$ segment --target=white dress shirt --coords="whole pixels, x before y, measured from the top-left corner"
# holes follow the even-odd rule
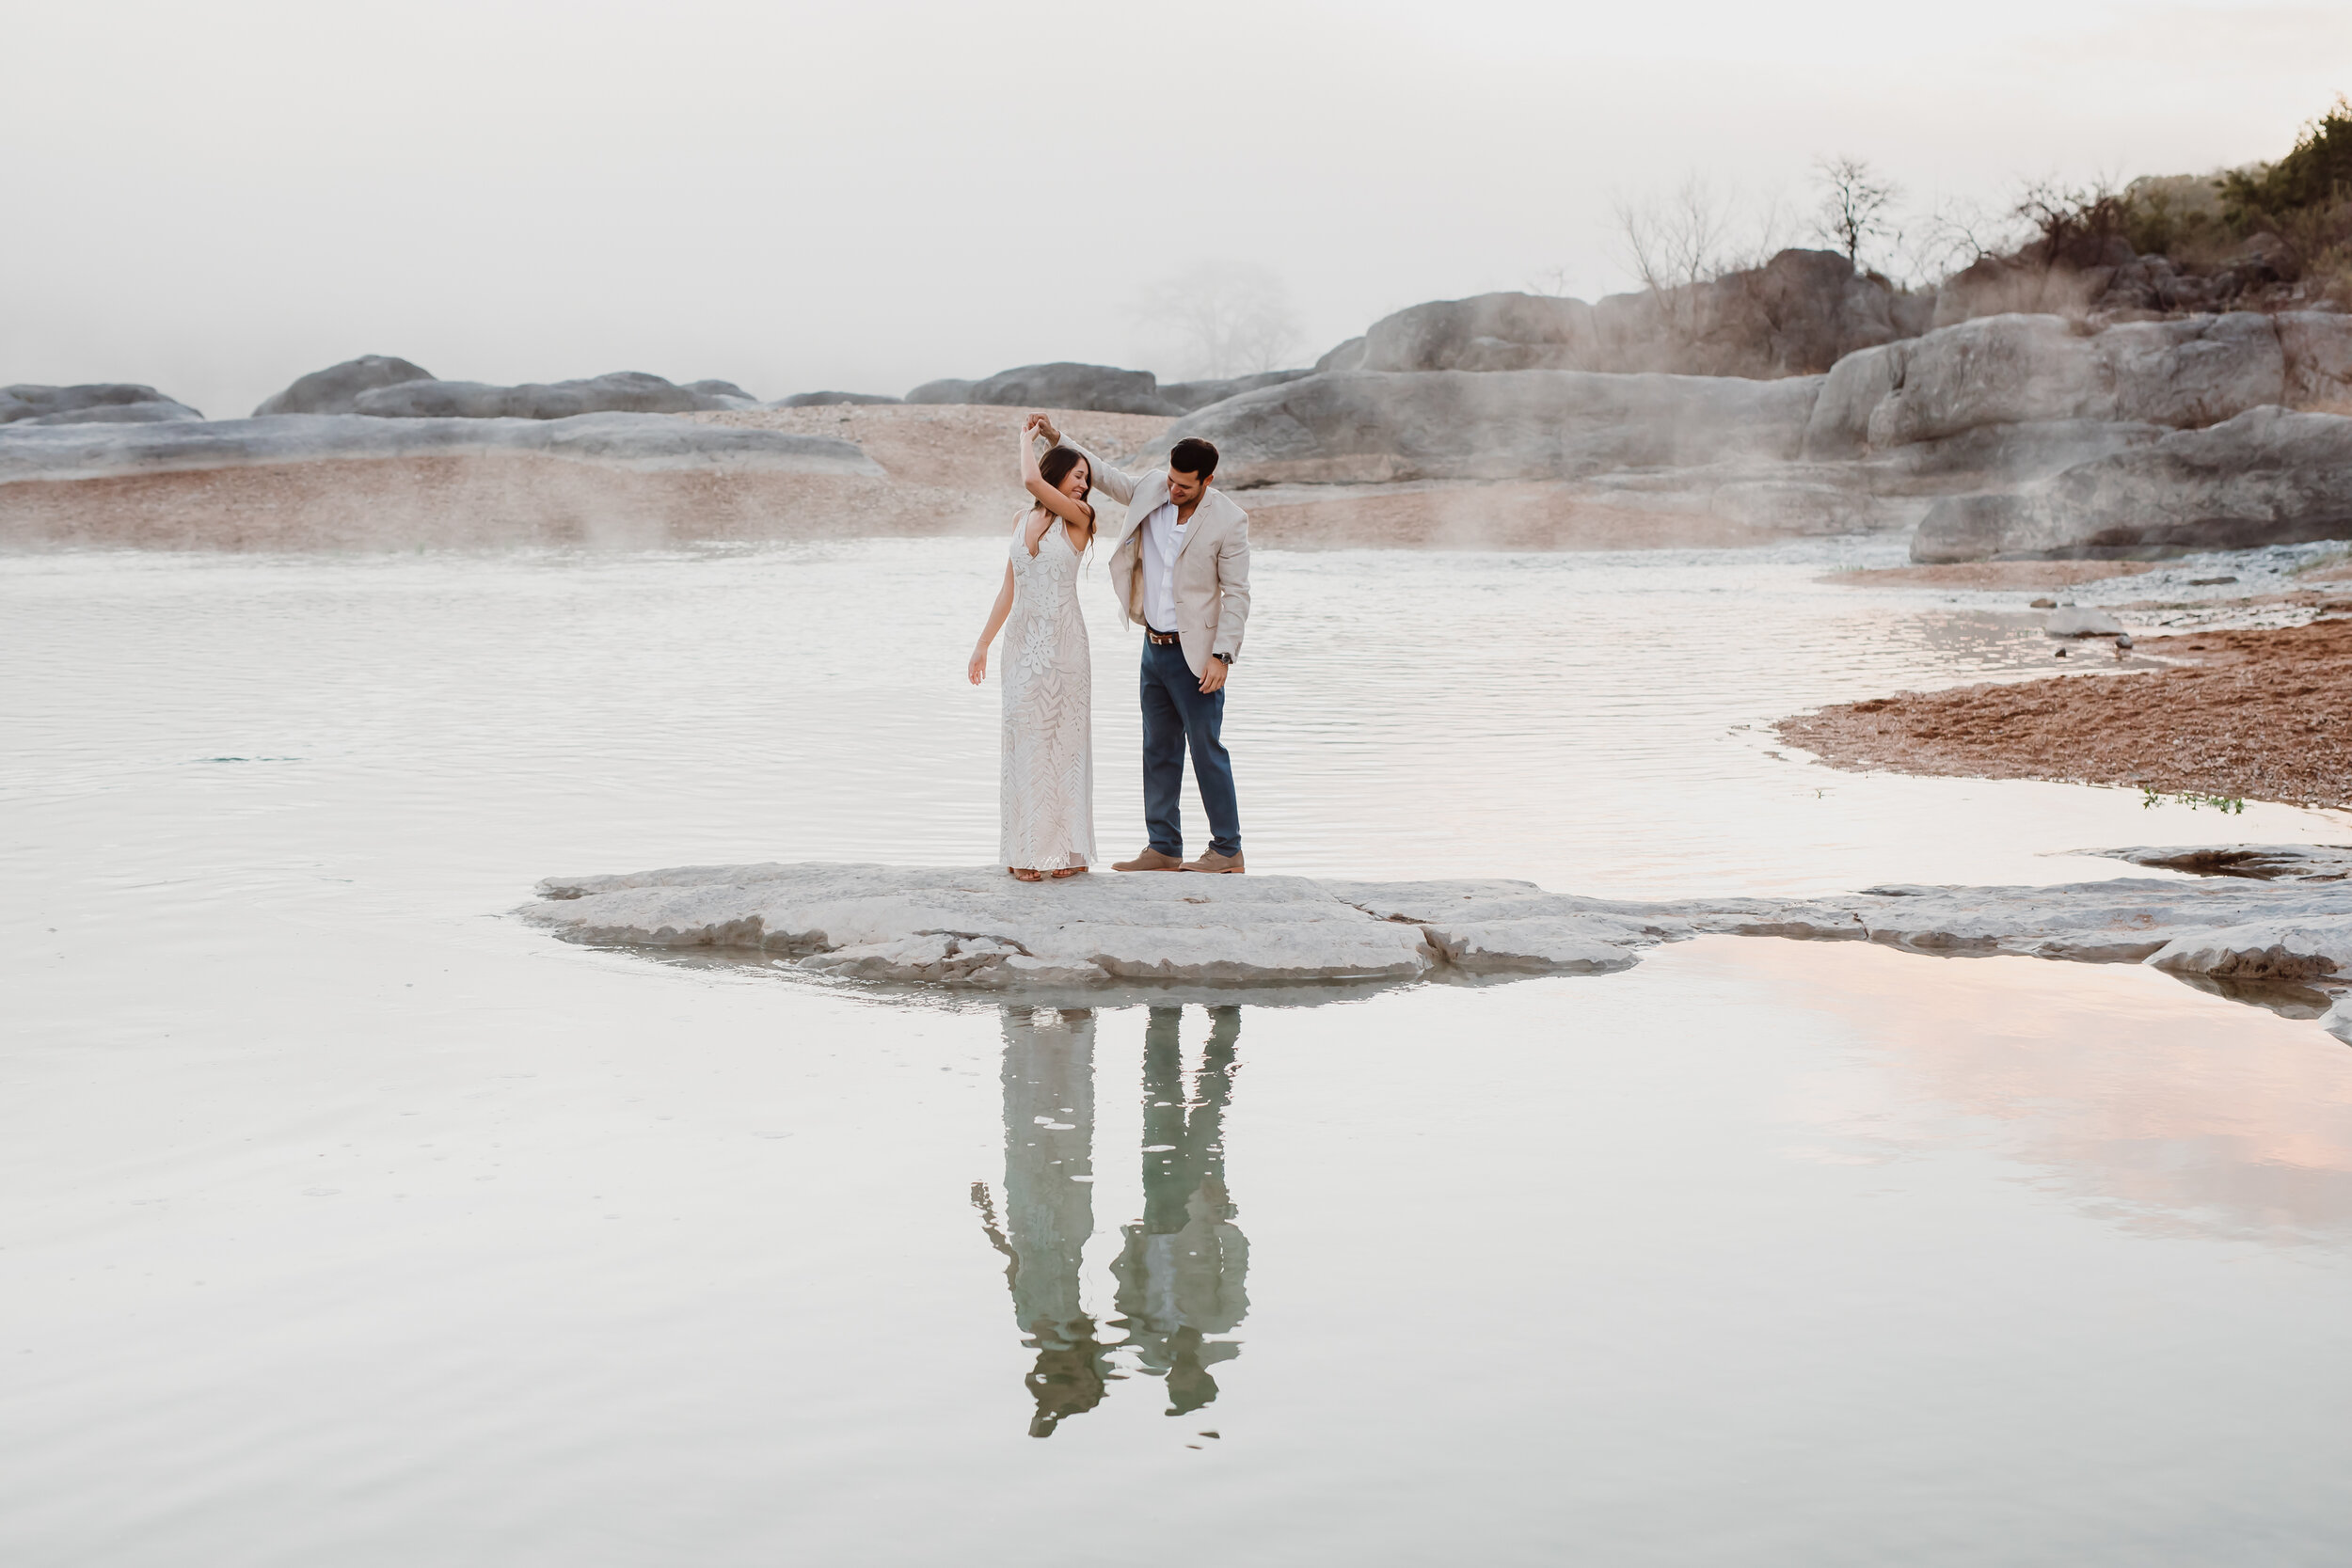
[[[1140,552],[1145,581],[1145,616],[1150,627],[1166,635],[1178,630],[1173,579],[1175,562],[1188,525],[1178,520],[1178,508],[1171,500],[1155,509],[1144,521],[1145,535]]]

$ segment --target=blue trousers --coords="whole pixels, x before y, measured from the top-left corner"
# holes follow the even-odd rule
[[[1180,808],[1185,750],[1189,747],[1195,776],[1211,831],[1210,849],[1225,857],[1239,854],[1241,843],[1236,798],[1229,754],[1220,738],[1224,691],[1202,694],[1178,643],[1155,644],[1147,638],[1143,643],[1140,677],[1145,812],[1150,846],[1162,853],[1182,857],[1183,846]]]

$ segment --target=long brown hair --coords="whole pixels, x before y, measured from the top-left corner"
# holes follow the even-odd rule
[[[1057,445],[1042,454],[1039,461],[1040,476],[1051,486],[1058,490],[1073,469],[1086,460],[1080,452],[1067,446]],[[1081,557],[1090,553],[1099,530],[1098,526],[1089,528],[1087,544]],[[1089,463],[1088,473],[1090,487],[1091,467]],[[1092,511],[1091,503],[1088,501],[1089,510]]]

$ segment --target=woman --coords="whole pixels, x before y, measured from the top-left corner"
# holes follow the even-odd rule
[[[1009,621],[1003,685],[1000,853],[1013,878],[1029,882],[1084,873],[1095,855],[1091,811],[1090,661],[1087,631],[1075,594],[1076,576],[1094,529],[1089,464],[1075,451],[1057,446],[1040,459],[1033,442],[1044,417],[1031,415],[1019,435],[1021,474],[1034,503],[1023,510],[1013,531],[1003,584],[967,668],[973,685],[985,680],[989,646]]]

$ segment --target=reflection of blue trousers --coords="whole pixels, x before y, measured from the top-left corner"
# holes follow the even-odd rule
[[[1179,643],[1155,644],[1147,638],[1143,643],[1140,680],[1145,810],[1150,847],[1165,854],[1182,855],[1183,845],[1180,810],[1184,752],[1189,744],[1195,776],[1212,832],[1210,847],[1221,856],[1240,853],[1237,803],[1229,755],[1220,738],[1224,691],[1203,694]]]

